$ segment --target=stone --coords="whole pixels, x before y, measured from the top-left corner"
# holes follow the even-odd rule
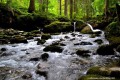
[[[84,41],[79,44],[81,45],[93,45],[93,44],[89,42],[84,42]]]
[[[47,61],[48,57],[49,59],[49,54],[47,53],[45,53],[41,55],[41,59],[44,61]]]

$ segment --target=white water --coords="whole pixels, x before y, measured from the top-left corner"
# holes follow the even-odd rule
[[[76,22],[75,21],[73,26],[74,28],[74,32],[76,32]]]
[[[101,46],[94,42],[94,40],[99,39],[103,40],[103,43],[101,44],[109,44],[109,42],[105,39],[104,35],[104,31],[101,35],[101,36],[93,38],[90,38],[91,35],[87,34],[82,34],[78,32],[73,32],[75,33],[69,33],[57,35],[52,35],[52,38],[45,41],[47,42],[42,45],[37,45],[37,42],[33,40],[29,40],[29,43],[27,44],[16,44],[4,45],[0,45],[0,48],[2,48],[4,47],[8,49],[6,52],[8,54],[14,51],[14,54],[7,56],[0,57],[0,66],[6,66],[13,67],[13,68],[22,70],[26,72],[30,72],[32,75],[32,80],[44,80],[46,79],[42,76],[39,76],[39,75],[35,73],[36,67],[39,63],[40,64],[41,70],[44,71],[48,72],[47,77],[48,75],[48,79],[46,80],[77,80],[78,78],[86,73],[87,69],[94,65],[102,65],[105,63],[106,59],[106,57],[102,57],[97,55],[92,55],[93,54],[92,53],[96,53],[97,47]],[[45,47],[46,46],[56,42],[59,42],[64,44],[67,46],[60,46],[64,49],[62,53],[54,52],[46,52],[48,53],[50,57],[49,57],[47,62],[41,61],[43,60],[35,61],[29,61],[30,58],[40,57],[44,52],[43,50]],[[86,58],[80,57],[75,54],[78,49],[88,50],[91,51],[90,55],[91,55],[89,58]],[[90,42],[94,45],[73,45],[75,44],[83,42]],[[9,78],[5,80],[17,80],[12,76]],[[20,77],[17,79],[19,80],[22,78]],[[26,54],[26,52],[30,53],[31,54]],[[69,38],[65,38],[66,35]],[[71,35],[74,34],[75,36]],[[62,39],[64,40],[61,40]]]

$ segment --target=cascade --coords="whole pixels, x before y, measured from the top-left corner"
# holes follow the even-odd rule
[[[73,26],[74,28],[74,33],[76,30],[76,22],[75,21]]]

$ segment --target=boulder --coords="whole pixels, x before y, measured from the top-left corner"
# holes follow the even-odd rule
[[[51,38],[51,35],[49,34],[44,34],[41,36],[41,40],[42,39],[46,40]]]
[[[85,57],[89,57],[91,55],[87,54],[91,52],[87,50],[77,50],[76,54],[79,56]]]
[[[60,52],[60,53],[64,50],[62,48],[56,45],[48,45],[50,46],[46,46],[43,50],[43,51],[47,51],[56,52]]]
[[[111,45],[102,45],[97,49],[97,53],[100,55],[114,55],[115,54],[113,48],[113,46]]]
[[[49,74],[45,71],[43,71],[39,69],[37,69],[36,72],[36,74],[40,74],[38,75],[43,76],[47,79],[48,76],[46,75]]]
[[[82,45],[94,45],[90,42],[85,42],[83,41],[79,44]]]
[[[44,61],[47,61],[48,57],[49,59],[49,54],[47,53],[45,53],[41,55],[41,59]]]
[[[53,33],[62,32],[71,31],[72,29],[71,30],[72,26],[71,28],[71,22],[65,22],[55,21],[50,24],[45,26],[44,30],[42,31],[49,33]]]
[[[32,74],[30,73],[25,73],[22,77],[22,79],[28,79],[32,78]]]
[[[41,59],[38,57],[34,57],[36,58],[32,58],[28,61],[39,61]]]
[[[98,44],[102,44],[104,42],[100,39],[97,39],[93,42],[96,42]]]
[[[14,37],[10,39],[10,43],[12,44],[17,43],[28,43],[27,39],[25,37],[21,36],[14,36]]]

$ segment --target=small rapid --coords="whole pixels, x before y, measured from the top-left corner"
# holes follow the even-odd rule
[[[23,43],[17,44],[12,44],[0,45],[0,48],[4,48],[8,49],[4,52],[9,55],[0,57],[0,66],[8,66],[17,69],[19,69],[25,72],[30,72],[32,75],[32,80],[44,80],[46,79],[45,76],[40,76],[34,72],[37,70],[37,66],[39,66],[41,71],[47,72],[47,79],[50,80],[77,80],[78,77],[84,75],[89,68],[94,65],[103,65],[106,59],[104,58],[106,57],[101,57],[98,55],[93,55],[94,52],[95,54],[97,49],[100,45],[98,44],[93,41],[100,38],[103,42],[101,45],[104,44],[109,44],[109,42],[105,39],[104,34],[104,32],[101,32],[103,33],[99,36],[94,38],[89,37],[92,35],[88,34],[82,34],[78,32],[73,32],[75,33],[63,33],[59,35],[52,35],[52,38],[47,40],[46,41],[43,45],[37,45],[37,41],[34,40],[36,39],[28,40],[28,43],[24,44]],[[54,52],[44,52],[43,49],[50,44],[57,42],[64,44],[64,46],[61,46],[63,49],[62,53]],[[88,54],[92,55],[90,57],[86,58],[76,55],[76,51],[80,49],[84,50],[88,50],[91,52]],[[48,53],[49,55],[48,61],[42,61],[41,59],[37,61],[30,61],[31,58],[35,58],[39,57],[44,53]],[[15,80],[14,77],[10,77],[12,78],[6,79],[9,80]],[[20,77],[19,75],[18,80]],[[40,38],[39,36],[38,38]]]

